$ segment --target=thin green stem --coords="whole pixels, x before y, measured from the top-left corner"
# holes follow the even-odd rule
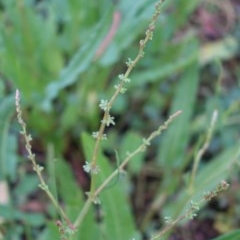
[[[191,175],[189,188],[189,192],[192,193],[194,189],[194,184],[197,171],[200,161],[203,155],[206,151],[209,146],[213,133],[214,128],[216,121],[218,112],[215,109],[212,116],[210,125],[208,129],[206,139],[203,145],[197,153],[196,157],[195,157],[192,171]]]

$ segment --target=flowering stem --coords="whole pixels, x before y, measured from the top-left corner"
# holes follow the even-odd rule
[[[121,81],[119,85],[117,87],[111,98],[107,104],[106,109],[104,109],[104,113],[98,133],[91,160],[91,165],[93,168],[97,166],[97,158],[100,146],[100,143],[102,139],[106,126],[106,121],[110,115],[110,110],[113,104],[117,97],[121,92],[126,82],[130,81],[128,78],[133,69],[140,60],[144,55],[144,49],[148,41],[152,39],[153,35],[153,33],[157,19],[160,13],[160,8],[161,4],[166,0],[159,0],[159,2],[155,5],[155,9],[156,8],[147,30],[146,30],[144,39],[140,40],[139,45],[139,51],[137,55],[134,60],[129,60],[127,63],[128,68],[127,69],[125,73],[126,74],[119,75],[119,77]],[[95,177],[93,174],[91,177],[90,195],[94,194],[95,188]]]
[[[189,208],[181,215],[174,220],[169,222],[166,227],[152,237],[151,240],[154,240],[161,239],[162,236],[166,234],[169,230],[173,228],[176,224],[184,219],[192,219],[196,216],[196,212],[199,211],[200,207],[203,203],[211,201],[214,198],[221,192],[226,190],[229,188],[229,184],[226,181],[222,180],[216,187],[215,189],[209,192],[205,193],[204,194],[202,198],[196,203],[195,203],[192,201],[190,202],[191,204]]]
[[[158,136],[165,130],[167,129],[169,125],[175,118],[181,114],[181,111],[177,111],[168,118],[168,120],[155,131],[152,133],[150,135],[147,139],[144,139],[142,144],[136,149],[128,155],[125,159],[120,165],[118,169],[117,169],[107,178],[105,180],[90,196],[86,202],[82,210],[74,223],[74,227],[77,228],[80,226],[84,218],[87,213],[89,208],[91,205],[92,199],[96,199],[106,186],[110,183],[113,178],[118,175],[120,170],[121,172],[124,168],[134,156],[143,151],[149,146],[152,140]]]
[[[31,143],[32,137],[27,133],[26,124],[23,120],[22,116],[22,112],[20,104],[20,95],[18,90],[16,90],[15,101],[16,105],[17,117],[19,123],[22,129],[21,133],[23,136],[25,140],[25,146],[28,154],[28,158],[31,162],[33,167],[33,169],[36,173],[38,177],[40,182],[39,187],[45,192],[56,208],[62,218],[65,220],[69,227],[73,229],[73,226],[67,215],[63,209],[61,207],[49,189],[42,175],[43,167],[37,164],[35,157],[35,155],[32,151]]]

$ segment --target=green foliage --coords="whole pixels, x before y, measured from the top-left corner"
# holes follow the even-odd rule
[[[41,164],[45,166],[44,177],[53,191],[54,197],[60,201],[73,223],[87,200],[86,193],[76,181],[71,163],[73,157],[81,166],[92,158],[94,140],[86,132],[97,131],[102,114],[98,106],[100,99],[109,99],[112,94],[116,79],[126,68],[125,62],[136,55],[141,39],[153,13],[155,0],[128,1],[122,0],[111,2],[107,0],[91,1],[78,0],[62,1],[5,0],[0,2],[0,180],[6,184],[10,191],[8,201],[0,204],[0,210],[3,221],[3,232],[6,239],[53,239],[60,239],[56,220],[64,222],[38,189],[38,179],[32,174],[28,161],[18,156],[26,153],[14,118],[14,98],[13,93],[17,87],[22,95],[23,115],[30,133],[37,141],[32,143]],[[154,234],[156,226],[153,215],[162,220],[166,215],[175,218],[188,208],[191,200],[198,201],[206,191],[211,191],[223,179],[234,179],[239,172],[237,167],[239,163],[239,80],[227,88],[222,82],[223,76],[239,76],[239,66],[229,70],[225,69],[223,60],[232,59],[238,55],[239,39],[231,32],[221,40],[203,45],[193,31],[182,32],[184,27],[192,29],[189,25],[190,14],[199,6],[200,2],[191,0],[169,0],[163,4],[160,17],[157,23],[153,39],[145,50],[145,56],[135,68],[125,94],[118,97],[111,110],[117,125],[107,130],[108,140],[102,143],[98,157],[98,163],[101,170],[95,182],[97,188],[120,165],[127,154],[137,148],[142,142],[142,138],[150,134],[172,113],[180,109],[182,113],[160,138],[153,141],[147,150],[134,157],[127,167],[127,173],[119,171],[116,177],[108,184],[100,195],[101,206],[91,206],[81,226],[70,240],[87,239],[141,239],[139,225],[148,238]],[[218,110],[219,115],[215,128],[214,136],[208,150],[201,160],[192,189],[190,189],[190,176],[194,157],[204,142],[212,113],[214,109]],[[39,205],[44,205],[44,212],[26,212],[20,209],[34,197],[40,198]],[[115,14],[121,17],[115,23],[115,34],[102,53],[98,53],[113,22]],[[238,239],[239,230],[214,240],[229,240]],[[148,187],[135,189],[136,183]],[[55,153],[49,153],[47,148],[51,145]],[[83,172],[79,173],[81,178],[87,179]],[[140,207],[133,205],[137,202],[143,203]],[[75,157],[76,148],[81,158]],[[135,193],[143,199],[134,199]],[[48,159],[47,163],[41,159]]]
[[[63,199],[64,203],[66,204],[66,208],[68,215],[72,221],[76,218],[78,213],[81,209],[84,204],[84,194],[79,188],[74,180],[71,169],[69,167],[64,161],[63,159],[59,159],[56,164],[56,174],[58,185],[57,191]],[[98,237],[99,231],[96,223],[94,217],[93,211],[90,211],[87,216],[85,220],[74,236],[74,239],[93,239]],[[88,230],[91,229],[91,231]]]
[[[196,100],[197,89],[198,85],[198,68],[195,60],[184,70],[184,75],[180,78],[176,88],[175,96],[172,102],[171,112],[174,112],[180,109],[185,113],[176,120],[175,124],[170,127],[167,134],[164,138],[160,148],[159,149],[159,158],[161,166],[164,166],[166,173],[173,171],[178,168],[181,172],[185,168],[186,164],[185,152],[190,136],[189,131],[187,127],[189,125],[190,121],[194,108],[194,104]],[[169,151],[167,147],[171,145],[172,151]],[[195,53],[197,50],[195,48]]]
[[[191,200],[197,201],[205,194],[203,193],[210,191],[215,188],[222,179],[227,179],[231,174],[232,169],[234,165],[235,165],[239,155],[239,149],[238,145],[233,147],[226,150],[213,159],[211,162],[203,166],[197,175],[195,181],[193,190],[189,189],[189,176],[185,176],[186,178],[186,184],[182,190],[174,201],[174,203],[167,203],[163,211],[164,211],[166,216],[172,216],[176,217],[187,208]]]
[[[235,240],[239,239],[240,234],[240,230],[235,230],[237,231],[234,231],[230,233],[229,233],[217,238],[212,239],[214,240]]]
[[[4,97],[4,95],[0,95],[0,102],[1,100],[0,107],[0,167],[0,179],[4,179],[4,178],[8,177],[13,180],[16,178],[16,170],[17,158],[15,154],[16,152],[17,145],[15,136],[13,134],[9,134],[10,124],[11,119],[14,113],[14,98],[12,95]]]

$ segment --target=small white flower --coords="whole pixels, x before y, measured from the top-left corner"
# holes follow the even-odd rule
[[[85,172],[90,173],[91,171],[91,166],[89,162],[87,161],[86,161],[84,166],[83,164],[83,168]]]
[[[96,139],[97,139],[99,132],[97,131],[98,132],[93,132],[92,135],[93,138]]]
[[[108,114],[107,119],[103,119],[101,122],[106,124],[106,126],[110,126],[111,124],[114,125],[115,125],[114,118],[115,117],[113,117]]]
[[[101,139],[103,140],[107,140],[107,135],[105,134],[103,134]]]
[[[190,202],[191,206],[192,209],[196,211],[198,211],[200,208],[198,204],[191,200]]]
[[[97,132],[93,132],[92,135],[93,138],[96,139],[98,138],[99,134],[98,130]],[[101,140],[107,140],[107,135],[105,134],[103,134],[101,138]]]
[[[132,58],[128,58],[128,62],[127,60],[126,64],[129,68],[133,63],[134,62],[130,59]]]
[[[120,92],[120,93],[124,94],[127,90],[126,88],[121,87]],[[120,84],[116,84],[118,85],[114,85],[114,87],[117,91],[120,87]]]
[[[125,82],[126,83],[130,83],[128,82],[132,81],[123,74],[119,74],[121,75],[118,75],[118,77],[120,80]]]
[[[129,78],[125,78],[122,80],[126,83],[129,83],[131,80]]]
[[[97,174],[101,171],[100,170],[99,166],[95,165],[93,165],[87,161],[86,161],[84,165],[83,164],[83,168],[86,173],[93,174]]]
[[[165,218],[164,216],[164,219],[166,223],[167,224],[171,224],[173,221],[171,217],[170,216],[166,216]]]
[[[118,77],[121,81],[122,80],[124,79],[124,74],[119,74]]]
[[[108,108],[108,100],[101,100],[99,106],[102,110],[106,111]]]
[[[113,86],[115,87],[113,88],[118,89],[120,86],[120,84],[117,84]]]

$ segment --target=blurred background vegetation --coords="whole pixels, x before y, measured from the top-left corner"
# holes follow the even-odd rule
[[[201,210],[197,219],[179,225],[168,239],[198,239],[207,240],[240,228],[239,134],[240,120],[240,3],[236,0],[167,0],[163,5],[153,39],[147,46],[144,57],[133,72],[127,93],[118,98],[112,110],[117,123],[115,127],[107,130],[108,140],[103,145],[103,175],[117,167],[114,150],[117,150],[121,161],[127,153],[139,145],[141,139],[156,129],[173,112],[180,109],[184,112],[162,136],[154,141],[147,151],[132,161],[128,167],[128,174],[103,193],[101,206],[91,211],[83,225],[76,235],[75,239],[113,239],[126,240],[134,237],[138,239],[148,238],[163,226],[165,216],[177,217],[192,199],[199,199],[203,193],[215,187],[220,180],[227,179],[231,185],[230,189]],[[26,156],[23,139],[19,135],[19,127],[15,117],[14,94],[16,89],[20,90],[24,118],[33,137],[33,149],[40,164],[44,166],[48,185],[64,205],[73,221],[84,202],[84,191],[88,190],[89,180],[81,167],[91,153],[93,143],[88,135],[98,128],[102,114],[98,106],[99,100],[110,97],[118,75],[126,70],[126,61],[136,55],[139,41],[142,37],[153,13],[156,0],[100,0],[96,1],[74,0],[69,1],[35,0],[0,0],[0,197],[0,215],[2,239],[58,239],[57,213],[44,194],[38,187],[38,181]],[[193,191],[189,193],[189,179],[194,157],[204,141],[214,108],[219,114],[212,141],[199,166]]]

